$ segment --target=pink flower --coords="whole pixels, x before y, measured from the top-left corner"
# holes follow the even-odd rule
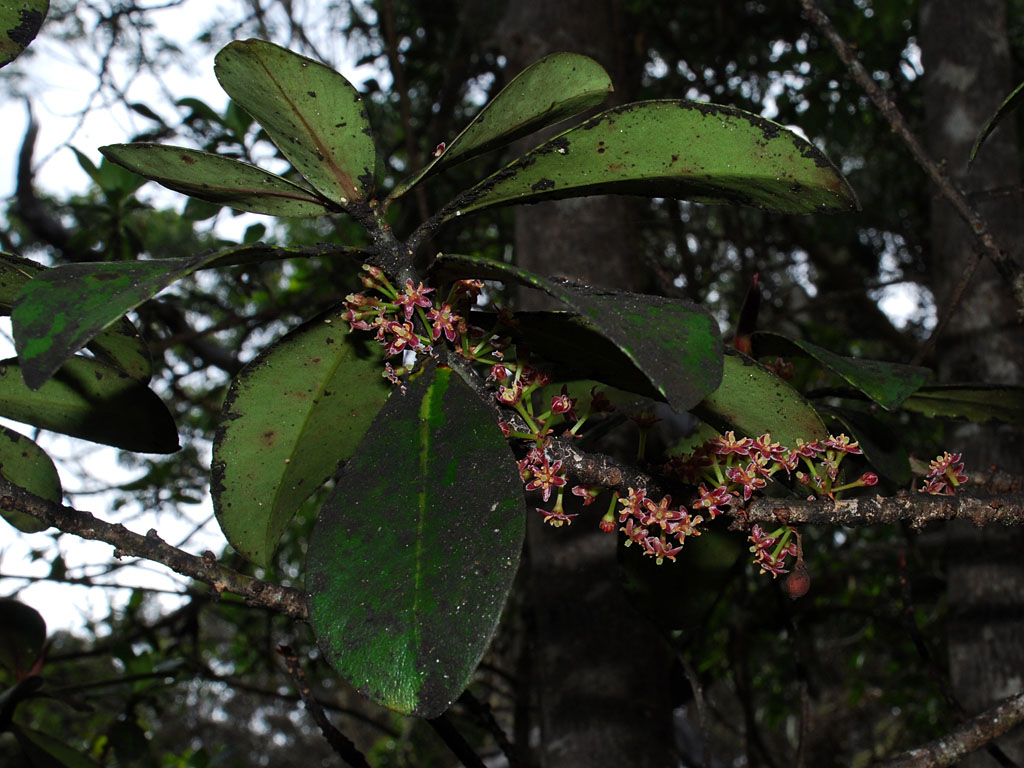
[[[562,466],[562,461],[549,462],[548,457],[544,456],[542,461],[529,467],[531,478],[524,488],[528,491],[541,490],[543,500],[547,503],[554,488],[566,485],[566,478],[558,474]]]
[[[671,547],[662,538],[651,536],[646,538],[641,542],[644,549],[644,554],[655,557],[656,563],[660,566],[666,558],[674,562],[678,553],[682,550],[682,545]]]
[[[824,443],[825,447],[840,453],[861,454],[863,453],[857,442],[851,442],[849,438],[843,433],[838,436],[830,436]]]
[[[454,342],[456,337],[456,330],[455,325],[461,318],[457,315],[453,313],[452,308],[449,304],[443,303],[440,309],[433,308],[428,311],[427,316],[432,322],[432,338],[437,341],[443,332],[448,341]]]
[[[566,514],[559,506],[554,509],[549,511],[538,507],[537,511],[541,513],[544,517],[544,522],[556,527],[560,527],[564,524],[571,524],[571,519],[577,516],[576,514]]]
[[[672,501],[671,496],[665,495],[660,502],[656,503],[651,498],[645,498],[643,504],[645,511],[641,510],[640,522],[646,526],[657,525],[664,529],[668,528],[671,523],[682,519],[685,513],[671,507]]]
[[[700,498],[691,505],[695,509],[707,509],[712,520],[724,511],[718,507],[730,505],[735,497],[727,490],[725,485],[718,486],[713,490],[709,492],[702,482],[698,489]]]
[[[750,452],[751,439],[745,437],[739,440],[737,440],[733,431],[728,431],[724,437],[717,436],[708,442],[713,452],[719,455],[723,455],[734,454],[742,456],[748,456]]]
[[[600,489],[592,489],[584,485],[576,485],[571,490],[571,494],[581,497],[583,506],[588,506],[593,503],[600,491]]]
[[[766,486],[767,482],[761,475],[759,465],[755,462],[750,462],[746,468],[740,467],[731,467],[726,470],[727,477],[732,481],[743,486],[743,495],[744,501],[748,501],[754,491]]]
[[[408,278],[404,293],[400,294],[396,297],[395,302],[404,308],[406,320],[412,319],[411,318],[416,306],[427,308],[431,307],[433,303],[426,297],[426,293],[433,292],[433,288],[424,287],[421,281],[418,287],[414,287],[412,280]]]

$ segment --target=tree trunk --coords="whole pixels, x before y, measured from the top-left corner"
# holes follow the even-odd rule
[[[965,165],[978,131],[1012,89],[1005,0],[923,0],[920,18],[920,41],[923,53],[927,138],[932,157],[944,163],[952,181],[968,192],[1021,185],[1014,121],[1008,119],[986,142],[968,176]],[[978,713],[1001,698],[1021,691],[1024,666],[1024,622],[1020,619],[1024,598],[1024,561],[1019,557],[1024,538],[1018,530],[949,526],[949,658],[954,693],[969,715]],[[1008,289],[987,260],[978,270],[939,344],[937,364],[941,380],[1021,384],[1024,377],[1024,329],[1014,322],[1014,309]],[[967,226],[956,216],[951,207],[936,195],[932,200],[931,260],[936,301],[941,314],[977,246]],[[947,431],[948,450],[963,453],[969,471],[993,464],[1017,474],[1024,472],[1024,459],[1019,449],[1021,430],[968,423]],[[1000,245],[1019,258],[1024,209],[1018,192],[977,204]],[[1019,764],[1024,764],[1024,729],[1019,729],[997,742],[999,748]],[[978,768],[998,765],[993,756],[978,752],[962,765]]]
[[[618,535],[599,532],[598,515],[586,510],[572,527],[556,529],[543,525],[540,514],[532,515],[528,530],[527,557],[529,601],[534,621],[533,689],[537,699],[541,740],[538,761],[543,768],[576,767],[666,766],[678,763],[673,743],[669,684],[672,659],[666,644],[654,628],[630,607],[617,579],[616,550]],[[542,203],[516,211],[515,248],[517,265],[542,274],[556,274],[607,287],[634,289],[639,283],[628,201],[619,198],[601,197]],[[592,56],[610,72],[621,103],[629,89],[628,43],[621,31],[621,2],[576,0],[554,4],[538,0],[511,0],[501,27],[501,47],[514,74],[543,56],[556,51],[570,51]],[[552,308],[541,298],[523,295],[519,308]],[[537,142],[534,136],[523,150]]]

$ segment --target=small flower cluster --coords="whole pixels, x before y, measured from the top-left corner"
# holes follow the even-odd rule
[[[616,499],[623,506],[618,512],[618,522],[623,525],[620,529],[627,537],[626,546],[637,543],[646,555],[652,556],[660,566],[665,560],[675,561],[687,537],[700,535],[699,525],[705,520],[701,515],[691,514],[685,505],[674,507],[671,496],[665,495],[657,502],[646,496],[646,490],[630,488],[626,497]]]
[[[918,491],[936,495],[954,495],[959,485],[967,481],[968,477],[964,471],[964,467],[960,453],[952,454],[947,452],[931,461],[928,473],[925,479],[925,483]]]

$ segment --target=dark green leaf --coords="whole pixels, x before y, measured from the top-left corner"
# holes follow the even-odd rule
[[[214,154],[186,148],[146,143],[109,145],[99,148],[106,158],[123,167],[173,190],[208,202],[222,204],[238,210],[277,216],[296,217],[318,216],[330,212],[329,206],[311,191],[282,177],[246,163]]]
[[[97,360],[83,357],[73,357],[67,361],[55,375],[34,392],[23,385],[17,359],[11,359],[0,362],[0,415],[46,429],[132,451],[159,453],[169,453],[179,450],[177,432],[171,415],[161,400],[148,388],[121,371]]]
[[[342,206],[368,197],[373,189],[376,154],[368,120],[359,93],[344,77],[325,65],[268,42],[251,39],[230,43],[216,55],[215,73],[222,86],[235,102],[253,116],[296,169],[323,195]]]
[[[0,4],[0,68],[17,58],[36,36],[49,10],[49,0],[10,0]]]
[[[232,546],[250,560],[262,566],[268,566],[280,536],[303,502],[350,457],[386,400],[392,387],[382,376],[383,358],[381,346],[352,336],[337,309],[307,322],[266,349],[237,375],[226,397],[213,449],[212,494],[219,523]]]
[[[926,416],[953,419],[963,419],[982,423],[992,420],[1015,424],[1024,424],[1024,387],[998,385],[956,384],[950,385],[934,385],[922,387],[903,403],[903,409],[920,413]]]
[[[727,348],[721,385],[692,412],[722,432],[733,430],[742,435],[755,437],[770,432],[775,441],[791,446],[795,445],[797,438],[807,441],[828,438],[828,432],[814,408],[788,383],[745,355]]]
[[[1020,83],[1008,96],[982,128],[971,151],[968,164],[968,169],[971,167],[982,144],[995,129],[1005,116],[1018,107],[1024,98],[1024,83]]]
[[[10,676],[10,682],[16,682],[26,677],[42,652],[46,637],[46,627],[44,619],[35,609],[13,598],[1,598],[0,603],[0,665]]]
[[[834,432],[844,431],[859,443],[865,458],[878,473],[898,486],[906,486],[912,478],[909,456],[900,441],[894,438],[891,426],[882,424],[868,414],[848,409],[818,407],[819,412],[838,421],[843,425],[843,429]]]
[[[148,354],[144,350],[131,352],[131,339],[135,326],[111,328],[102,338],[97,336],[103,329],[177,280],[197,270],[284,258],[299,252],[256,244],[241,246],[188,258],[126,262],[100,262],[68,264],[44,271],[31,280],[24,280],[12,313],[12,322],[16,347],[28,387],[38,388],[75,352],[96,336],[98,343],[97,355],[118,365],[131,375],[148,380],[148,361],[145,365],[145,377],[138,375]]]
[[[512,142],[516,139],[597,105],[604,101],[613,90],[611,81],[604,69],[596,62],[588,57],[573,53],[555,53],[543,58],[525,69],[510,82],[482,109],[465,129],[447,145],[442,154],[413,176],[396,187],[388,198],[397,198],[407,192],[421,180],[443,169]]]
[[[809,356],[862,392],[887,410],[897,410],[908,396],[920,388],[931,376],[931,370],[922,367],[842,356],[806,341],[791,339],[777,334],[760,332],[753,336],[755,357],[786,357],[794,355]]]
[[[38,445],[29,438],[0,424],[0,476],[13,484],[25,489],[37,496],[59,504],[62,500],[62,488],[57,471],[51,459]],[[0,510],[0,514],[13,526],[24,532],[30,533],[45,530],[48,526],[32,516],[21,512],[10,510]]]
[[[687,101],[659,101],[628,104],[606,111],[548,141],[457,197],[444,211],[444,220],[493,206],[608,193],[680,198],[706,203],[736,203],[789,213],[830,212],[857,208],[856,196],[844,178],[819,150],[783,126],[734,108]]]
[[[354,686],[374,700],[399,712],[427,717],[438,716],[462,692],[494,632],[517,567],[525,526],[522,486],[513,455],[496,424],[493,413],[455,372],[430,362],[410,384],[407,394],[390,397],[340,478],[311,535],[308,559],[311,622],[329,662]]]
[[[76,750],[64,744],[57,738],[51,735],[19,726],[15,726],[13,730],[22,749],[29,757],[33,768],[99,768],[98,764]]]
[[[722,346],[716,322],[706,310],[686,301],[622,292],[606,291],[545,278],[513,266],[478,257],[446,254],[437,258],[434,274],[443,282],[458,277],[473,277],[513,282],[542,290],[559,299],[576,312],[599,334],[611,341],[617,348],[647,380],[658,396],[679,413],[689,410],[721,382]],[[612,366],[622,363],[619,356],[600,363]],[[576,354],[568,350],[565,357],[572,359]],[[562,356],[552,356],[557,362]],[[594,378],[605,379],[594,373]]]

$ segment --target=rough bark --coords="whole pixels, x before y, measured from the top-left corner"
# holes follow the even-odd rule
[[[989,139],[968,176],[965,165],[978,130],[1012,88],[1005,0],[980,0],[971,4],[950,0],[927,0],[921,5],[920,38],[923,55],[928,148],[954,181],[968,193],[1021,184],[1016,133],[1012,120],[1002,126]],[[1024,561],[1020,559],[1021,532],[1000,529],[978,530],[968,526],[949,525],[950,667],[954,690],[967,715],[978,713],[1000,698],[1020,692],[1024,683],[1024,621],[1020,620],[1024,597]],[[1006,285],[988,260],[980,266],[938,346],[937,366],[942,381],[971,380],[1021,384],[1024,379],[1024,328],[1014,322],[1015,309]],[[931,259],[935,293],[940,312],[955,289],[975,246],[969,230],[942,199],[932,199]],[[1010,449],[1021,437],[1019,430],[962,424],[949,432],[949,450],[962,451],[971,469],[995,465],[1016,474],[1024,467],[1020,451]],[[977,204],[999,246],[1012,257],[1019,259],[1024,211],[1019,196],[1004,196]],[[1024,732],[1019,729],[996,742],[1002,751],[1019,763],[1024,762]],[[997,765],[993,756],[978,752],[962,764],[975,767]]]
[[[663,766],[675,763],[669,690],[671,655],[658,633],[630,607],[617,581],[616,537],[604,534],[590,521],[557,530],[544,526],[537,514],[528,528],[528,579],[536,640],[533,663],[541,733],[538,762],[546,768],[565,766]],[[518,265],[545,274],[557,274],[608,287],[637,288],[638,269],[632,242],[628,200],[606,197],[543,203],[517,211],[514,246]],[[629,89],[629,45],[620,28],[621,3],[611,0],[546,3],[541,0],[512,0],[501,28],[501,47],[508,60],[509,72],[516,72],[548,53],[566,50],[595,57],[609,72],[617,89],[616,100],[623,101]],[[520,307],[537,308],[534,297],[524,296]]]

